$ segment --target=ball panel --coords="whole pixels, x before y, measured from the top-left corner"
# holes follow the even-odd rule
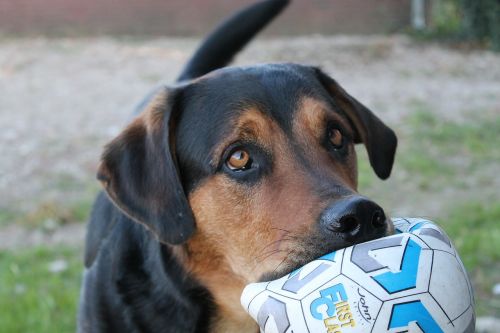
[[[392,218],[392,221],[394,225],[396,235],[398,233],[402,233],[406,232],[409,228],[411,224],[406,218],[402,218],[396,217],[398,218]]]
[[[307,325],[312,332],[333,332],[337,331],[348,332],[368,332],[374,324],[376,315],[380,309],[382,302],[362,287],[345,276],[341,275],[330,281],[310,294],[301,301],[303,310],[307,315]]]
[[[389,268],[389,271],[371,277],[389,293],[392,294],[411,289],[415,289],[417,286],[417,278],[420,259],[422,253],[422,249],[413,239],[408,239],[400,266],[399,271]]]
[[[264,283],[254,283],[247,285],[244,289],[240,298],[241,303],[244,309],[248,312],[249,312],[250,306],[256,297],[258,297],[261,293],[265,293],[266,291],[266,286],[270,283],[268,282]]]
[[[268,284],[267,289],[281,295],[296,299],[300,299],[314,290],[340,274],[341,263],[344,250],[339,250],[326,255],[279,279],[272,281]]]
[[[448,317],[455,318],[465,311],[471,304],[467,277],[465,276],[459,263],[454,256],[446,252],[440,251],[434,251],[434,261],[429,290],[430,293],[443,308]],[[465,295],[465,298],[453,297],[453,295]]]
[[[474,289],[473,289],[471,280],[460,257],[457,254],[456,259],[458,262],[464,275],[467,279],[467,283],[469,291],[470,304],[473,306],[475,305],[475,302]]]
[[[358,318],[360,318],[358,327],[364,332],[374,325],[377,316],[382,306],[382,301],[361,286],[352,281],[353,283],[348,285],[350,290],[348,290],[349,297],[353,300],[351,302],[353,310],[358,314]]]
[[[408,234],[400,234],[357,245],[346,250],[341,272],[372,293],[381,300],[386,300],[421,292],[427,291],[430,271],[432,264],[432,252],[427,249],[426,245],[415,236]]]
[[[300,331],[301,332],[309,332],[303,318],[304,316],[300,305],[300,301],[277,294],[269,290],[264,290],[251,300],[248,306],[248,312],[257,322],[263,331],[267,332],[288,333]]]
[[[456,317],[453,321],[454,328],[455,326],[459,332],[461,328],[464,333],[471,333],[475,332],[475,316],[473,306],[472,308],[472,304],[466,311],[457,318]]]
[[[457,253],[453,246],[449,238],[443,230],[436,225],[427,221],[422,221],[410,226],[409,230],[412,234],[417,235],[421,240],[427,244],[429,248],[444,251],[454,255]]]
[[[402,332],[402,331],[431,333],[445,332],[442,327],[446,327],[449,320],[436,303],[435,301],[428,293],[424,293],[396,299],[384,302],[382,308],[375,324],[372,332]]]

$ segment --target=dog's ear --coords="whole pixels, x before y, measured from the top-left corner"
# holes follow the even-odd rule
[[[178,112],[175,105],[177,91],[164,89],[158,92],[151,100],[144,110],[129,126],[107,145],[101,159],[101,163],[98,170],[97,177],[103,184],[106,191],[111,199],[123,212],[134,220],[143,224],[155,234],[161,242],[171,244],[179,244],[185,241],[193,233],[195,226],[194,218],[182,187],[174,151],[174,142],[175,119]]]
[[[388,127],[366,107],[350,95],[333,79],[315,67],[316,74],[322,85],[326,88],[333,100],[333,103],[336,104],[349,120],[355,130],[354,143],[364,143],[368,153],[370,164],[379,178],[384,179],[389,177],[392,169],[397,145],[397,138],[393,130]]]

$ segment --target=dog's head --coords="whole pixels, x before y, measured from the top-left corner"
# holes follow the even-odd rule
[[[357,167],[354,145],[361,142],[366,146],[370,162],[376,174],[385,180],[391,172],[397,141],[393,131],[387,127],[368,109],[342,89],[338,83],[316,68],[290,64],[277,64],[242,68],[225,68],[189,83],[160,91],[141,115],[107,146],[98,174],[112,200],[130,217],[146,226],[161,242],[175,246],[185,265],[199,280],[213,288],[224,275],[230,285],[236,280],[239,286],[262,278],[281,275],[329,251],[382,236],[391,230],[390,222],[379,205],[357,194]]]

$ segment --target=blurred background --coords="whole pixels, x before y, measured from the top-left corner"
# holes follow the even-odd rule
[[[203,36],[226,16],[252,0],[0,0],[0,332],[74,332],[82,263],[82,251],[86,220],[99,187],[94,175],[102,147],[129,121],[133,107],[156,85],[173,81]],[[386,182],[379,181],[370,169],[363,147],[359,147],[360,192],[378,201],[393,216],[424,216],[440,222],[454,241],[473,280],[476,294],[479,332],[497,332],[500,324],[500,187],[500,3],[496,0],[296,0],[264,33],[237,57],[236,64],[289,61],[321,66],[396,131],[400,140],[393,176]]]

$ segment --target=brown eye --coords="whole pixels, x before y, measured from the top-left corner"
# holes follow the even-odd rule
[[[329,140],[334,149],[341,149],[343,145],[343,137],[341,131],[338,129],[334,128],[329,131]]]
[[[240,170],[245,170],[251,167],[251,165],[252,161],[248,152],[244,150],[235,150],[229,157],[227,161],[226,162],[227,165],[230,169],[235,171]]]

